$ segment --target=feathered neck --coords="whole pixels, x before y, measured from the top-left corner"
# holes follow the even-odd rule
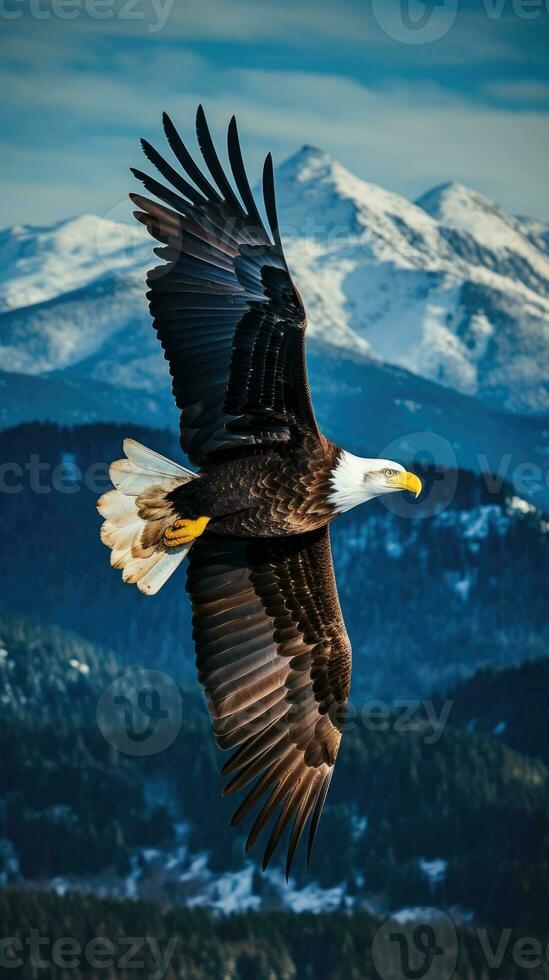
[[[341,449],[340,453],[331,472],[329,480],[331,491],[328,496],[328,500],[332,505],[337,513],[342,513],[360,504],[373,498],[377,495],[364,479],[364,475],[368,470],[368,464],[375,461],[355,456]]]

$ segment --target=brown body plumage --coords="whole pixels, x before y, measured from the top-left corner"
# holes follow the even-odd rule
[[[211,464],[200,473],[198,478],[175,490],[169,495],[180,517],[198,517],[202,514],[211,515],[208,533],[260,537],[272,537],[298,534],[323,527],[336,516],[333,504],[328,500],[333,491],[330,480],[340,449],[325,438],[304,433],[302,440],[291,446],[283,445],[263,454]]]
[[[340,449],[319,433],[311,403],[305,364],[305,311],[286,264],[279,234],[271,157],[266,157],[262,193],[271,235],[266,231],[246,177],[234,118],[228,130],[229,162],[238,193],[227,177],[214,148],[202,108],[197,113],[198,142],[210,177],[199,168],[165,115],[164,130],[179,167],[175,169],[145,140],[144,151],[169,186],[139,171],[133,171],[157,201],[132,193],[137,217],[161,245],[154,250],[164,262],[148,274],[150,310],[172,374],[174,395],[181,412],[181,445],[198,474],[126,439],[125,457],[110,466],[114,489],[97,503],[105,519],[101,537],[112,550],[110,562],[144,593],[154,595],[188,553],[187,589],[193,606],[193,632],[200,680],[207,694],[217,745],[235,751],[222,770],[231,777],[224,793],[248,789],[233,818],[235,823],[257,807],[247,844],[249,848],[269,822],[272,828],[263,853],[265,867],[286,828],[289,835],[286,874],[308,819],[310,852],[337,756],[350,681],[351,649],[341,614],[331,559],[328,523],[339,513],[378,494],[401,489],[418,490],[419,480],[389,460],[362,460]]]

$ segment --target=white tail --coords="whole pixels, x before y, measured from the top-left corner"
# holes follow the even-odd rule
[[[123,445],[126,458],[113,462],[108,472],[115,489],[104,494],[97,502],[98,511],[105,519],[100,532],[102,542],[111,549],[111,565],[122,570],[123,581],[136,584],[143,593],[150,595],[156,594],[188,553],[191,543],[175,549],[166,549],[163,542],[164,531],[177,517],[171,501],[166,498],[170,491],[196,477],[195,473],[138,443],[132,439],[125,439]]]

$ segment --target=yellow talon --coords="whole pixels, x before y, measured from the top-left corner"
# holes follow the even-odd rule
[[[178,519],[164,531],[163,539],[165,547],[170,548],[176,548],[192,542],[203,533],[211,518],[206,516],[201,516],[195,520],[189,519]]]

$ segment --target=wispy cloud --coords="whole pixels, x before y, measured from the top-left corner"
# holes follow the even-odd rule
[[[549,83],[534,79],[513,79],[511,80],[494,80],[486,83],[485,88],[487,94],[501,100],[516,103],[539,103],[549,106]]]
[[[528,83],[499,71],[495,77],[451,68],[451,52],[458,35],[415,55],[406,47],[368,33],[368,59],[378,67],[358,70],[350,55],[356,51],[359,26],[366,24],[364,6],[347,1],[328,13],[302,0],[249,0],[188,2],[184,19],[179,6],[160,38],[149,35],[139,23],[42,22],[16,22],[0,70],[6,138],[0,166],[4,176],[4,221],[49,220],[77,211],[107,211],[126,196],[129,164],[139,162],[138,135],[160,141],[160,111],[167,108],[191,139],[196,104],[203,101],[221,144],[228,117],[237,112],[251,173],[257,173],[264,153],[271,148],[279,161],[305,142],[319,144],[357,174],[411,197],[444,180],[457,179],[472,185],[514,211],[544,216],[549,212],[543,163],[548,154],[548,119],[543,102],[547,86],[533,77]],[[509,25],[488,34],[479,33],[479,46],[509,42]],[[209,44],[184,44],[177,37],[184,30],[196,39],[209,37]],[[333,26],[333,39],[318,40],[335,18],[345,23]],[[443,69],[426,71],[425,65],[441,64],[444,51],[448,59]],[[295,58],[296,36],[301,30],[305,42]],[[460,32],[471,29],[470,15],[461,22]],[[340,52],[349,52],[349,64],[341,64]],[[261,45],[242,44],[247,34]],[[315,57],[304,52],[316,41]],[[262,34],[271,31],[269,46]]]

